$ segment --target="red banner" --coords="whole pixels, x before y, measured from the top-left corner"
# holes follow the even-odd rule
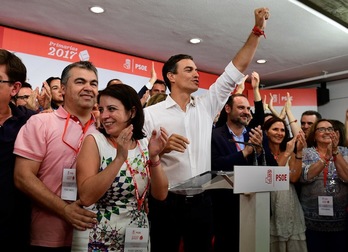
[[[90,60],[96,67],[121,72],[140,76],[151,77],[152,62],[154,62],[155,70],[159,78],[161,77],[163,63],[129,55],[98,48],[54,38],[3,27],[0,26],[0,36],[2,43],[1,47],[11,51],[24,53],[42,57],[65,61],[70,63],[82,60]],[[216,75],[203,72],[200,72],[200,88],[206,89],[219,77]]]

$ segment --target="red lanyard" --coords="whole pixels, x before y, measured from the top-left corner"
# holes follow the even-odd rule
[[[148,165],[146,159],[145,155],[140,145],[139,141],[136,141],[137,145],[139,148],[143,159],[143,163],[145,168],[146,173],[145,174],[141,174],[142,177],[146,175],[148,178],[148,182],[144,191],[142,194],[143,195],[140,195],[136,179],[135,178],[135,174],[140,172],[137,172],[139,171],[133,169],[129,163],[127,158],[125,161],[126,164],[132,177],[134,184],[135,192],[138,208],[139,212],[140,211],[145,199],[145,197],[150,185],[150,174]],[[117,149],[117,145],[111,137],[110,139],[114,147]]]
[[[277,161],[280,154],[281,153],[275,154],[272,153],[273,156],[276,161]]]
[[[82,130],[82,134],[80,138],[76,149],[64,140],[67,130],[70,119],[70,118],[75,121],[79,120],[76,118],[72,118],[70,114],[71,113],[69,113],[66,119],[66,121],[62,137],[62,141],[75,152],[75,156],[72,164],[73,164],[76,157],[79,152],[85,135],[89,127],[93,122],[94,121],[93,117],[90,118],[88,122],[87,122],[85,126],[84,127],[81,123]]]
[[[325,164],[323,165],[325,165],[323,171],[323,175],[324,187],[326,187],[327,178],[328,174],[328,166],[329,160],[326,160],[325,157],[320,154],[317,148],[316,149],[316,150],[319,156],[323,161],[324,159]]]

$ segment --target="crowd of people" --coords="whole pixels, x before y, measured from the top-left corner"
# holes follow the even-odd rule
[[[208,190],[191,195],[180,194],[168,189],[207,171],[233,171],[235,165],[254,165],[255,160],[264,165],[284,167],[289,170],[290,186],[288,191],[271,192],[270,241],[270,252],[348,251],[347,235],[348,179],[348,152],[347,143],[348,111],[345,123],[336,120],[324,119],[317,111],[304,111],[298,123],[291,110],[290,94],[280,114],[273,106],[272,94],[269,103],[263,102],[259,91],[260,77],[255,71],[250,75],[254,98],[254,112],[244,92],[244,83],[249,76],[244,74],[256,51],[270,14],[267,7],[254,10],[255,25],[245,43],[206,93],[200,96],[191,95],[199,88],[199,73],[191,55],[176,54],[165,62],[162,71],[163,81],[158,79],[153,65],[149,82],[138,92],[118,79],[111,79],[104,90],[99,90],[98,71],[91,61],[74,62],[66,66],[59,77],[50,77],[35,91],[26,80],[26,67],[14,53],[0,48],[0,193],[4,203],[0,211],[0,243],[14,250],[35,252],[50,251],[62,252],[75,251],[123,251],[127,248],[142,248],[146,251],[201,252],[239,251],[240,209],[239,195],[228,189]]]

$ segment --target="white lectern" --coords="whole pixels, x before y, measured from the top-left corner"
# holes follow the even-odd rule
[[[233,189],[235,193],[240,194],[240,252],[268,252],[270,241],[270,191],[289,190],[289,171],[287,167],[273,166],[234,166],[234,172],[211,171],[203,173],[184,182],[169,188],[169,190],[178,194],[189,195],[194,195],[202,192],[205,190],[222,189]]]
[[[270,191],[287,190],[289,189],[289,171],[287,167],[271,166],[234,166],[234,193],[241,193],[240,198],[240,252],[265,252],[269,251],[270,243]]]

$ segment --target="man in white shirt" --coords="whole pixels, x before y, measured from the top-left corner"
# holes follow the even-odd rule
[[[145,122],[144,129],[147,135],[151,136],[151,130],[160,126],[165,127],[170,136],[166,147],[161,158],[161,162],[169,179],[170,187],[202,173],[211,170],[211,137],[213,120],[217,114],[224,106],[230,94],[243,77],[244,72],[254,56],[269,15],[269,8],[260,8],[255,10],[255,26],[244,45],[225,69],[223,73],[203,96],[193,98],[192,94],[199,89],[199,76],[197,68],[191,56],[181,54],[173,56],[164,64],[162,71],[163,78],[171,93],[164,102],[156,104],[145,109]],[[181,238],[183,239],[185,252],[196,251],[212,251],[212,222],[211,201],[207,192],[188,197],[170,192],[165,202],[159,202],[150,198],[149,207],[149,218],[151,222],[151,228],[150,232],[152,252],[161,251],[178,251]]]

